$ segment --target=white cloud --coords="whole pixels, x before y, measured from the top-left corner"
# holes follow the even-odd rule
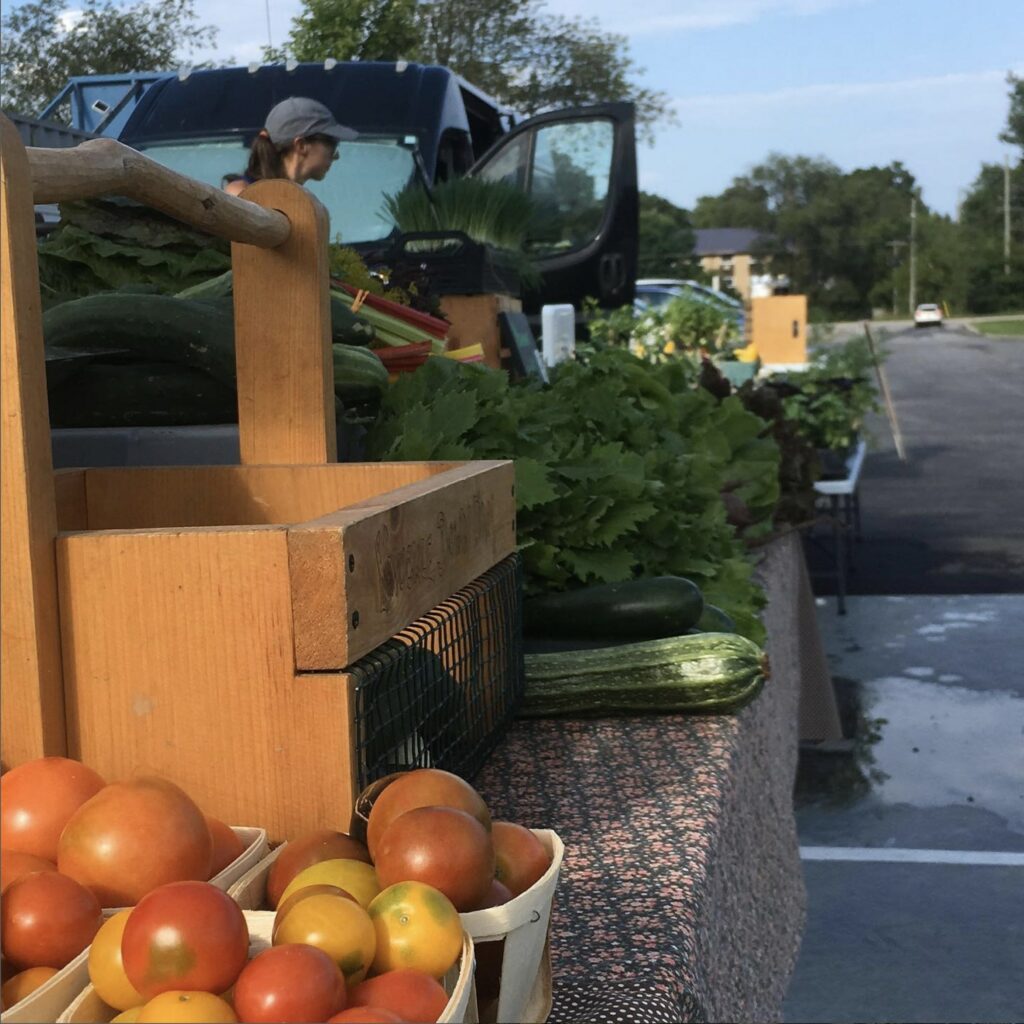
[[[987,95],[994,85],[1002,86],[1006,78],[1006,69],[962,73],[953,73],[886,81],[818,83],[769,91],[754,91],[739,93],[708,94],[676,98],[674,104],[681,117],[708,115],[719,117],[775,107],[790,109],[796,106],[814,106],[880,97],[912,97],[951,89],[960,94],[965,88],[980,87]]]
[[[550,11],[570,16],[596,17],[605,29],[633,36],[656,33],[712,30],[754,23],[765,18],[818,15],[836,9],[867,4],[874,0],[681,0],[646,0],[642,7],[631,10],[629,18],[625,17],[621,0],[549,0],[547,6]]]
[[[70,32],[77,26],[84,16],[84,11],[80,9],[67,9],[57,16],[57,22],[63,32]]]

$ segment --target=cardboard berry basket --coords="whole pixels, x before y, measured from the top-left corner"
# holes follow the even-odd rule
[[[88,950],[84,950],[49,980],[24,999],[4,1010],[0,1017],[0,1024],[35,1024],[56,1019],[82,991],[89,983],[87,964]],[[254,865],[263,859],[269,848],[266,831],[260,828],[232,827],[246,848],[239,857],[211,879],[210,883],[225,891]],[[110,917],[122,908],[104,909],[104,917]]]
[[[518,1022],[522,1024],[538,1024],[547,1020],[552,1004],[550,953],[548,935],[551,912],[565,847],[553,830],[535,829],[534,833],[552,856],[551,864],[545,874],[532,887],[503,906],[460,915],[465,929],[478,946],[492,942],[504,942],[503,949],[489,954],[487,964],[497,962],[499,976],[497,1002],[478,1000],[477,1012],[483,1024],[494,1022]],[[267,882],[272,865],[287,844],[282,844],[237,880],[227,892],[246,910],[257,910],[266,907]]]
[[[478,991],[479,1000],[478,1011],[482,1024],[517,1022],[521,1024],[540,1024],[548,1019],[552,1005],[552,993],[549,930],[551,912],[564,853],[564,844],[553,830],[533,829],[534,833],[551,855],[551,864],[543,876],[530,888],[504,905],[488,909],[460,914],[464,927],[477,946],[479,962],[485,960],[480,951],[490,942],[503,942],[503,952],[492,955],[495,961],[501,956],[497,1000],[484,1002],[483,993]]]
[[[472,939],[466,934],[464,938],[463,947],[459,960],[441,981],[449,995],[449,1001],[438,1020],[438,1024],[475,1024],[477,1019],[475,1014],[476,1006],[473,997],[473,975],[474,951]],[[61,1014],[55,1018],[58,1024],[108,1024],[118,1012],[99,998],[91,984],[87,984]],[[270,947],[275,914],[271,912],[246,911],[245,916],[250,930],[250,958]]]

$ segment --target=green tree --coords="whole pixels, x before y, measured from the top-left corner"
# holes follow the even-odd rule
[[[1007,76],[1007,81],[1010,88],[1010,108],[1008,112],[1006,127],[999,137],[1001,141],[1020,147],[1024,155],[1024,77],[1018,77],[1011,73]]]
[[[637,80],[642,73],[630,56],[627,38],[602,31],[595,20],[554,16],[545,12],[543,0],[304,0],[303,12],[293,21],[292,33],[283,51],[273,53],[274,58],[288,54],[300,60],[345,59],[408,59],[447,66],[503,103],[525,114],[571,105],[628,99],[636,104],[641,136],[650,139],[656,124],[676,121],[668,95],[642,87]]]
[[[694,254],[695,236],[688,212],[660,196],[640,191],[639,200],[639,242],[638,277],[653,277],[692,278],[698,274],[697,262]]]
[[[415,58],[419,43],[415,20],[416,0],[305,0],[304,9],[294,20],[287,51],[299,61],[321,61],[329,57],[341,60],[390,60]],[[282,56],[273,52],[269,56]]]
[[[37,114],[57,95],[71,76],[171,69],[186,63],[195,50],[214,45],[217,30],[199,23],[194,0],[142,0],[126,7],[108,0],[85,0],[77,17],[69,17],[66,0],[35,0],[12,9],[3,18],[0,45],[0,102],[5,109],[27,115]]]

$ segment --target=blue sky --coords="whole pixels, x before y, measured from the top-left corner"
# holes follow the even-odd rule
[[[659,128],[654,146],[639,150],[640,187],[690,208],[701,194],[715,194],[772,151],[829,158],[845,170],[901,160],[918,179],[928,206],[954,214],[959,194],[977,175],[981,162],[1000,162],[1010,149],[996,140],[1007,112],[1006,71],[1024,74],[1024,0],[642,0],[546,0],[550,12],[597,18],[603,28],[627,35],[643,84],[669,94],[679,115],[679,126]],[[265,0],[196,0],[200,18],[221,30],[214,57],[232,56],[239,64],[258,58],[267,37]],[[269,0],[272,39],[281,42],[300,6],[300,0]]]

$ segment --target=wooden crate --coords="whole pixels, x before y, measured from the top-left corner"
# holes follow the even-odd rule
[[[351,678],[345,668],[507,556],[515,547],[514,473],[511,462],[337,464],[326,254],[327,213],[303,188],[282,180],[257,182],[241,201],[187,180],[108,140],[54,153],[25,150],[3,117],[3,401],[3,758],[9,766],[43,754],[68,752],[114,780],[142,770],[171,776],[216,818],[259,823],[275,841],[309,828],[348,824],[352,798]],[[105,190],[136,197],[233,240],[241,466],[66,470],[53,474],[50,450],[31,202],[100,194]]]

